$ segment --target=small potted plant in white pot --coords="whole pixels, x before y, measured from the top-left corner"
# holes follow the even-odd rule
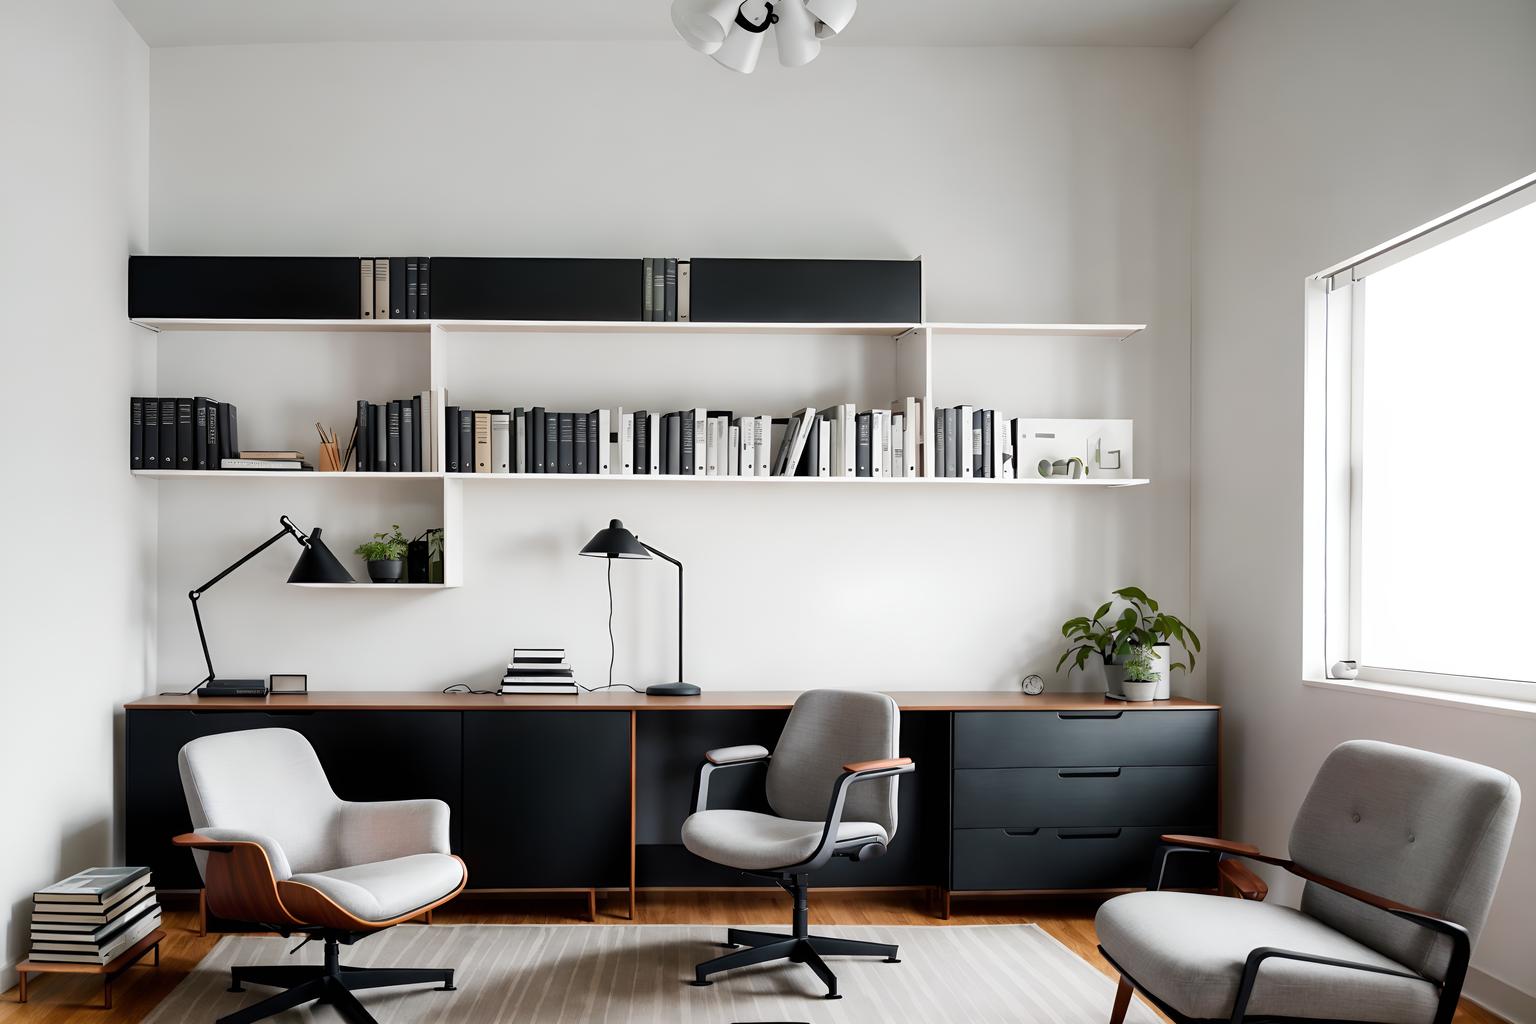
[[[1135,646],[1123,657],[1124,677],[1121,684],[1124,700],[1135,702],[1154,701],[1159,685],[1159,675],[1153,664],[1152,648],[1145,646]]]
[[[398,583],[403,570],[403,563],[409,543],[402,533],[399,524],[394,524],[392,533],[375,533],[372,540],[361,543],[354,552],[366,561],[370,580],[375,583],[386,584]]]
[[[1061,628],[1070,646],[1059,660],[1057,668],[1083,669],[1094,654],[1103,659],[1107,693],[1117,696],[1122,694],[1121,682],[1126,678],[1126,660],[1136,649],[1146,649],[1157,688],[1155,699],[1167,699],[1171,694],[1170,677],[1172,668],[1192,669],[1201,646],[1198,636],[1177,617],[1161,611],[1158,602],[1138,587],[1125,587],[1114,591],[1111,601],[1105,602],[1091,615],[1069,619]],[[1188,663],[1171,661],[1171,642],[1178,642]],[[1126,603],[1117,617],[1109,618],[1116,598]]]

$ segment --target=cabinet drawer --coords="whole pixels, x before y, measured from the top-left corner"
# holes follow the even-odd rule
[[[1123,826],[1151,826],[1171,821],[1197,822],[1209,830],[1216,818],[1216,767],[1194,764],[1190,766],[967,769],[954,772],[953,827],[976,828],[1028,826],[1082,826],[1110,823]]]
[[[999,829],[958,829],[953,832],[952,889],[957,890],[1056,890],[1140,888],[1149,884],[1154,868],[1154,859],[1161,834],[1182,832],[1195,827],[1170,825],[1158,827]],[[1211,858],[1184,856],[1170,861],[1166,887],[1201,888],[1215,884]]]
[[[1211,710],[1098,710],[1082,711],[957,712],[954,717],[954,764],[956,768],[1069,767],[1112,765],[1213,765],[1217,763],[1218,712]]]

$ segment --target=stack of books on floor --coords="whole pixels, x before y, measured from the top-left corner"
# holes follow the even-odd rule
[[[577,695],[578,689],[564,649],[537,648],[533,649],[515,649],[504,675],[501,688],[501,694],[564,695]]]
[[[31,927],[31,961],[106,965],[131,948],[160,926],[161,913],[147,867],[92,867],[35,893]]]

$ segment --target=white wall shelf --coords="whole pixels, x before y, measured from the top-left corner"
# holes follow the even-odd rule
[[[352,584],[342,583],[293,583],[288,585],[310,589],[331,589],[353,591],[438,591],[458,588],[462,584],[454,583],[403,583],[381,584],[369,582],[357,582]]]
[[[1033,324],[932,322],[923,325],[937,335],[984,335],[1030,337],[1092,337],[1116,340],[1127,340],[1146,329],[1146,324]]]
[[[346,479],[360,482],[394,480],[429,480],[470,482],[476,484],[538,483],[548,485],[577,482],[683,485],[795,485],[893,486],[952,485],[1010,487],[1125,487],[1148,484],[1150,480],[1141,478],[1019,479],[997,479],[905,477],[875,478],[777,476],[767,477],[595,474],[548,474],[506,473],[484,474],[417,472],[375,473],[223,470],[219,471],[136,470],[132,476],[185,481],[240,478],[263,479],[276,477],[309,481]]]

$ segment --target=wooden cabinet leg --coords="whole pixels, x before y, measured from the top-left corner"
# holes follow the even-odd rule
[[[207,920],[206,889],[198,889],[198,933],[199,937],[206,937],[207,933]]]
[[[107,975],[104,980],[103,993],[103,1008],[110,1010],[112,1007],[112,975]]]
[[[20,971],[19,976],[18,1002],[23,1004],[27,1002],[28,998],[28,975],[26,971]]]
[[[1121,975],[1116,993],[1109,1024],[1122,1024],[1126,1016],[1134,989],[1132,985],[1125,977]]]
[[[588,896],[588,917],[590,922],[596,922],[597,918],[597,902],[596,898],[597,894],[595,889],[589,889],[587,894]]]
[[[940,911],[940,918],[943,920],[949,920],[951,916],[951,894],[949,890],[941,890]]]

